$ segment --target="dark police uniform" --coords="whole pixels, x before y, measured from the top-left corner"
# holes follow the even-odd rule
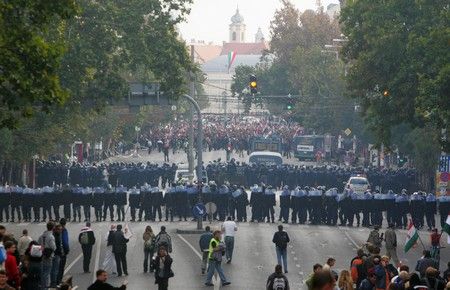
[[[6,222],[9,222],[10,216],[9,206],[10,204],[10,189],[11,188],[7,187],[0,186],[0,222],[3,222],[3,211],[5,214]]]
[[[289,212],[291,205],[291,193],[288,186],[286,186],[288,185],[284,186],[280,196],[280,212],[279,221],[283,221],[284,223],[288,223],[289,219]]]
[[[17,219],[19,223],[22,219],[21,209],[23,198],[23,188],[20,187],[16,185],[17,186],[12,187],[11,190],[11,221],[14,222],[15,220],[15,214],[17,211]]]
[[[436,227],[435,220],[435,216],[437,208],[436,203],[436,199],[434,195],[435,194],[429,193],[426,197],[426,203],[425,208],[426,220],[429,231],[430,230],[434,229]]]
[[[105,195],[105,189],[102,187],[95,187],[93,190],[93,204],[95,216],[97,222],[102,221],[102,208],[104,203]]]
[[[120,185],[120,186],[116,188],[115,195],[115,200],[116,208],[118,219],[118,221],[124,221],[125,217],[125,206],[127,203],[127,188],[122,185]]]
[[[137,189],[136,187],[132,187],[134,188],[131,188],[130,193],[128,198],[129,204],[130,209],[131,219],[132,222],[136,221],[136,212],[139,207],[140,207],[141,195],[140,189]]]

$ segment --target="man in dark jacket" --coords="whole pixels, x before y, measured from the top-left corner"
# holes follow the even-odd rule
[[[282,273],[282,266],[280,265],[276,265],[275,270],[275,272],[269,276],[266,285],[266,289],[269,290],[277,289],[284,290],[288,290],[290,289],[288,280],[286,276]]]
[[[112,251],[114,254],[116,262],[117,268],[117,272],[119,277],[122,276],[122,270],[125,275],[128,275],[127,266],[126,256],[127,248],[127,243],[129,240],[125,237],[123,232],[122,231],[122,225],[118,224],[116,229],[117,229],[115,233],[113,234],[112,243]]]
[[[213,234],[211,233],[210,228],[211,227],[207,226],[205,228],[205,233],[202,234],[199,241],[199,246],[201,250],[202,254],[202,267],[201,265],[202,274],[205,274],[209,251],[209,244],[212,238],[213,238]]]
[[[438,266],[435,259],[431,258],[431,256],[430,251],[426,250],[423,251],[423,256],[422,258],[418,260],[415,270],[420,273],[420,277],[422,280],[425,276],[425,273],[428,267],[431,267],[436,269],[439,267]]]
[[[275,244],[278,263],[280,266],[283,262],[284,272],[288,274],[287,265],[287,245],[290,241],[289,237],[287,233],[288,232],[283,231],[283,227],[284,226],[280,225],[278,227],[278,231],[274,234],[272,242]]]
[[[119,287],[115,287],[105,282],[107,281],[108,275],[106,271],[101,269],[99,269],[96,273],[96,277],[97,277],[96,281],[91,285],[88,288],[88,290],[125,290],[128,282],[124,281],[122,285]]]
[[[83,269],[84,273],[90,273],[89,268],[90,263],[92,255],[92,250],[93,246],[95,243],[95,236],[93,230],[89,227],[91,226],[90,222],[86,222],[86,227],[82,228],[78,238],[79,243],[81,244],[83,255]]]

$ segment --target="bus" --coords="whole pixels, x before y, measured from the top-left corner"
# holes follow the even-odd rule
[[[293,140],[295,148],[294,156],[300,160],[315,160],[319,153],[326,158],[330,158],[332,152],[333,146],[333,137],[329,135],[298,135],[300,136],[295,136]]]
[[[265,151],[276,152],[281,153],[282,140],[280,137],[276,136],[265,137],[261,136],[258,136],[250,138],[250,152],[261,151]]]

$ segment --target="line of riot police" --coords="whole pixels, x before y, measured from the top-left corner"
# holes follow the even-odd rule
[[[450,197],[442,196],[437,198],[433,195],[419,192],[409,195],[403,190],[399,195],[389,190],[386,194],[366,192],[358,195],[349,189],[340,194],[335,187],[327,190],[323,187],[297,187],[291,190],[285,185],[279,193],[269,185],[256,185],[250,188],[250,193],[242,186],[231,186],[227,183],[219,186],[214,181],[201,187],[201,195],[196,184],[173,184],[165,190],[146,184],[136,187],[128,188],[121,185],[115,188],[110,185],[103,187],[57,186],[34,189],[25,187],[13,186],[0,187],[0,221],[16,221],[35,222],[63,218],[74,221],[105,221],[108,216],[111,221],[117,220],[124,221],[129,208],[132,221],[152,221],[161,220],[172,221],[176,218],[187,221],[192,215],[190,210],[200,199],[204,203],[213,202],[218,209],[210,218],[223,221],[228,215],[239,222],[275,222],[275,208],[279,196],[279,210],[278,221],[305,224],[305,223],[335,225],[360,226],[382,225],[384,211],[387,224],[393,224],[400,228],[406,228],[408,221],[407,213],[411,215],[412,220],[417,228],[435,228],[435,213],[439,211],[441,227],[450,211]],[[248,218],[248,206],[252,207]]]

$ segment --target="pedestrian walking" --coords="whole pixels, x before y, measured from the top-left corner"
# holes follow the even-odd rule
[[[55,242],[56,248],[54,252],[54,256],[53,259],[51,272],[50,276],[51,278],[50,287],[52,288],[56,288],[56,286],[61,282],[59,281],[58,280],[59,267],[61,259],[61,258],[64,254],[62,238],[62,226],[58,224],[58,225],[55,226],[53,233],[55,238]]]
[[[395,230],[395,226],[394,224],[390,224],[388,229],[386,230],[384,235],[386,250],[386,256],[387,256],[393,261],[395,266],[398,266],[400,262],[397,255],[397,238]]]
[[[41,246],[42,250],[42,262],[41,283],[43,288],[48,288],[50,281],[50,276],[51,272],[54,253],[56,249],[55,239],[53,234],[54,224],[53,222],[48,222],[46,226],[47,230],[39,237],[38,242]]]
[[[117,266],[115,260],[114,253],[113,255],[112,249],[113,237],[116,230],[116,225],[112,224],[108,233],[106,237],[106,249],[105,256],[104,260],[102,264],[102,269],[106,271],[108,273],[116,274]]]
[[[373,230],[370,233],[367,242],[375,246],[380,249],[381,249],[383,237],[383,235],[379,233],[379,226],[377,225],[375,225]]]
[[[117,224],[116,232],[114,232],[112,242],[112,251],[114,254],[117,267],[117,272],[119,277],[122,276],[122,273],[127,276],[128,276],[127,265],[126,255],[127,249],[127,244],[129,240],[125,238],[124,234],[122,231],[122,226],[120,223],[118,226]]]
[[[282,266],[278,264],[278,265],[275,266],[275,272],[269,276],[266,285],[266,290],[289,290],[290,288],[289,283],[287,277],[283,274],[282,270]]]
[[[154,269],[153,268],[153,264],[152,266],[151,261],[155,251],[155,239],[156,237],[152,230],[151,226],[147,226],[143,235],[144,245],[144,263],[143,270],[145,274],[149,269],[151,274],[152,273]],[[150,263],[150,268],[149,266]]]
[[[115,287],[107,283],[108,275],[106,271],[101,269],[100,269],[96,271],[96,280],[93,284],[88,287],[88,290],[125,290],[128,283],[126,280],[124,281],[120,287]]]
[[[230,264],[232,259],[234,247],[235,237],[235,232],[237,231],[237,227],[236,223],[232,220],[231,216],[229,216],[222,226],[222,231],[224,234],[224,238],[226,250],[226,254],[227,264]]]
[[[224,243],[220,241],[221,231],[217,230],[213,232],[213,237],[210,242],[209,247],[209,254],[208,256],[209,264],[206,281],[205,286],[215,286],[211,283],[212,277],[217,270],[217,272],[221,280],[222,286],[230,285],[232,283],[227,280],[221,267],[222,257],[225,253],[225,247]]]
[[[20,266],[20,272],[22,273],[21,290],[32,290],[41,289],[42,257],[43,251],[41,246],[36,241],[32,241],[29,246],[25,253],[23,261]]]
[[[159,249],[159,247],[164,246],[168,252],[168,253],[172,253],[172,244],[170,235],[166,232],[166,228],[165,226],[161,226],[161,229],[157,236],[155,238],[155,242],[156,248],[154,249]]]
[[[60,219],[60,224],[62,228],[61,234],[63,250],[63,255],[61,255],[61,257],[59,265],[59,269],[57,279],[57,280],[59,284],[62,280],[66,263],[67,257],[69,253],[70,249],[69,244],[69,236],[68,231],[66,227],[66,221],[65,217]]]
[[[272,241],[275,244],[278,263],[279,265],[283,265],[284,271],[284,273],[288,273],[287,264],[287,246],[290,241],[288,234],[283,230],[283,226],[279,224],[278,229],[278,230],[274,235]]]
[[[158,250],[158,254],[153,262],[154,263],[153,267],[155,270],[155,282],[158,286],[158,290],[168,290],[168,284],[169,278],[175,277],[171,267],[173,261],[169,254],[164,246],[161,246]]]
[[[78,240],[81,245],[82,249],[83,257],[83,269],[84,273],[90,273],[90,270],[89,270],[92,253],[93,246],[96,242],[94,233],[92,229],[91,230],[91,226],[90,222],[87,222],[85,227],[82,228],[79,235]]]
[[[202,253],[202,263],[201,268],[202,274],[205,274],[206,268],[208,262],[209,248],[209,244],[212,238],[213,238],[213,234],[211,233],[209,225],[205,227],[205,232],[200,236],[199,245],[200,249]]]
[[[20,237],[18,242],[17,249],[19,253],[20,261],[24,261],[23,260],[25,253],[25,252],[29,245],[32,240],[32,239],[28,234],[28,230],[26,229],[25,228],[22,232],[22,236]]]

